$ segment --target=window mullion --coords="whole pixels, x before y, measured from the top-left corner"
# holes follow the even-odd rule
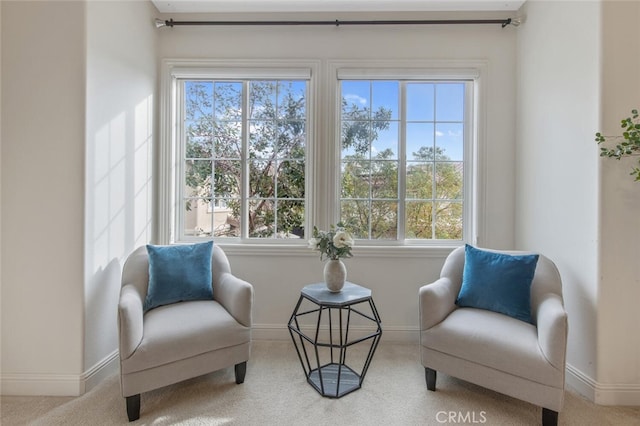
[[[369,81],[369,97],[370,107],[368,120],[369,132],[369,149],[368,153],[369,169],[369,192],[368,196],[369,200],[368,205],[368,238],[370,241],[373,237],[373,167],[373,140],[370,139],[373,129],[373,82]]]
[[[433,105],[433,133],[432,137],[433,143],[432,176],[432,183],[431,196],[432,202],[431,209],[432,213],[431,228],[431,239],[436,240],[437,206],[436,178],[437,170],[437,146],[438,148],[437,139],[437,106],[438,102],[437,95],[437,86],[434,84]]]
[[[279,229],[278,212],[279,203],[278,184],[278,169],[281,158],[279,158],[279,147],[278,145],[280,128],[279,123],[279,105],[278,101],[279,97],[280,86],[279,82],[275,82],[275,114],[274,118],[275,134],[275,139],[273,142],[274,149],[273,156],[273,168],[274,172],[273,185],[273,209],[274,213],[273,222],[274,231],[273,238],[278,238]]]
[[[464,126],[463,131],[464,143],[463,160],[464,164],[463,187],[463,220],[468,226],[463,227],[463,233],[462,238],[466,241],[472,241],[476,244],[475,237],[477,231],[472,212],[473,208],[473,194],[476,192],[472,190],[475,179],[472,177],[475,175],[474,168],[474,144],[470,142],[474,140],[474,131],[470,123],[475,123],[474,114],[474,82],[468,80],[465,84],[465,95]]]
[[[186,136],[184,123],[185,121],[185,81],[179,81],[178,88],[178,95],[176,100],[179,106],[177,117],[176,130],[179,140],[176,155],[178,160],[176,166],[177,170],[175,180],[177,188],[178,196],[176,197],[175,216],[176,229],[180,230],[178,234],[179,238],[183,239],[185,235],[184,233],[185,229],[184,225],[185,221],[185,201],[186,197],[185,190],[186,186],[185,181],[186,161],[185,163],[186,143]]]
[[[211,121],[211,155],[210,159],[211,167],[211,182],[209,194],[209,203],[211,207],[210,223],[211,235],[213,236],[215,229],[216,204],[215,199],[215,176],[217,164],[215,144],[215,127],[216,121],[215,114],[212,114]],[[215,112],[215,81],[212,81],[212,93],[211,104],[213,105],[213,109]]]
[[[249,122],[249,81],[245,80],[242,84],[242,110],[241,115],[242,129],[241,134],[242,139],[241,144],[242,148],[241,165],[242,169],[241,176],[241,237],[242,240],[249,238],[248,230],[249,226],[249,179],[250,175],[249,152],[250,129]]]
[[[406,215],[406,192],[407,168],[406,163],[407,159],[406,152],[406,110],[405,106],[406,98],[406,82],[402,81],[400,83],[399,106],[399,122],[398,170],[398,196],[397,219],[398,223],[397,228],[397,240],[402,243],[405,239],[406,231],[405,221]]]

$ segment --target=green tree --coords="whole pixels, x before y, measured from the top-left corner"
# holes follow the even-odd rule
[[[418,151],[413,153],[413,161],[407,172],[407,194],[408,198],[406,210],[407,224],[407,238],[442,239],[462,239],[462,208],[463,182],[462,163],[452,162],[441,147],[422,146]]]
[[[342,108],[341,142],[343,149],[353,148],[357,154],[368,157],[372,142],[378,138],[378,132],[389,128],[389,122],[392,113],[389,109],[382,107],[374,111],[365,106],[361,107],[356,102],[349,103],[343,97],[341,102]]]
[[[248,152],[249,193],[249,237],[269,237],[297,232],[303,227],[305,186],[304,177],[304,160],[306,137],[306,113],[304,93],[293,82],[271,81],[251,81],[250,86],[248,116],[249,147]],[[216,198],[223,201],[232,211],[229,222],[236,225],[213,233],[217,235],[238,236],[240,219],[243,151],[242,142],[242,84],[233,82],[192,82],[187,85],[185,124],[187,139],[185,155],[188,159],[185,173],[186,185],[191,189],[190,196],[206,200]],[[191,208],[191,201],[187,200],[187,210]]]
[[[441,147],[422,146],[417,152],[412,153],[412,157],[407,166],[405,215],[406,219],[405,238],[434,239],[462,239],[462,196],[463,186],[462,163],[452,162]],[[389,239],[397,239],[398,211],[398,163],[392,151],[385,150],[370,158],[365,158],[365,154],[359,153],[346,157],[343,165],[341,219],[347,228],[356,238]]]
[[[305,202],[306,101],[303,92],[293,82],[251,81],[247,115],[249,140],[247,168],[249,174],[248,197],[248,234],[252,237],[271,237],[295,234],[302,237],[304,229]],[[222,202],[230,209],[229,226],[213,231],[214,235],[239,236],[243,147],[242,83],[194,81],[187,85],[185,100],[185,129],[186,135],[185,158],[186,210],[192,209],[194,200]],[[391,111],[382,107],[374,111],[342,98],[341,144],[343,148],[341,221],[356,238],[397,239],[398,209],[398,157],[391,149],[375,153],[371,146],[390,125]],[[407,238],[434,238],[455,239],[462,239],[462,163],[452,162],[440,147],[420,147],[407,166],[406,197]]]
[[[342,176],[342,194],[341,219],[347,229],[357,238],[363,238],[368,239],[371,231],[371,238],[380,239],[392,239],[397,237],[397,202],[398,180],[398,163],[392,150],[387,149],[378,153],[370,159],[365,159],[363,154],[357,154],[345,157]]]
[[[376,154],[372,153],[372,144],[379,138],[379,132],[389,129],[392,111],[383,107],[373,111],[368,106],[361,106],[354,102],[350,103],[343,97],[342,108],[341,143],[343,154],[341,196],[341,220],[352,235],[358,238],[369,239],[370,224],[373,238],[389,238],[389,232],[395,233],[397,220],[397,160],[390,160],[395,154],[388,149]],[[370,196],[379,199],[391,198],[395,201],[378,200],[370,201]]]

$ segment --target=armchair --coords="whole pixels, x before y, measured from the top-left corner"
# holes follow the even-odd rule
[[[426,388],[435,392],[436,375],[438,371],[542,407],[542,425],[557,424],[558,413],[563,405],[565,378],[565,363],[567,336],[567,315],[563,305],[561,278],[555,265],[547,257],[539,256],[530,290],[531,302],[531,324],[504,314],[482,309],[456,306],[456,301],[462,285],[465,260],[465,246],[456,249],[447,257],[438,280],[419,289],[421,363],[425,368]],[[523,252],[500,252],[489,250],[489,252],[509,254],[528,254]]]
[[[227,257],[221,248],[214,244],[211,259],[213,300],[196,300],[179,302],[157,307],[144,312],[143,305],[147,294],[149,282],[149,257],[146,247],[139,247],[129,256],[123,268],[118,314],[121,392],[126,401],[127,414],[130,422],[140,417],[140,394],[148,391],[231,366],[235,366],[235,380],[237,384],[243,383],[250,354],[252,317],[253,287],[248,283],[232,275]]]

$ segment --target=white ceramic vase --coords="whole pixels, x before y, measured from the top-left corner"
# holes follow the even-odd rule
[[[346,267],[343,262],[339,259],[331,260],[327,261],[324,267],[324,277],[325,283],[327,287],[330,292],[340,292],[345,284],[347,272]]]

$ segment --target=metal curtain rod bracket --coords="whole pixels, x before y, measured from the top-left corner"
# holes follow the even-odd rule
[[[156,19],[155,24],[156,28],[180,26],[294,26],[313,25],[317,26],[326,25],[338,26],[345,25],[427,25],[446,24],[450,25],[465,24],[499,24],[504,28],[509,25],[518,26],[522,23],[519,18],[508,18],[506,19],[466,20],[364,20],[360,21],[350,20],[342,21],[338,20],[328,21],[175,21],[172,19],[166,20]]]

